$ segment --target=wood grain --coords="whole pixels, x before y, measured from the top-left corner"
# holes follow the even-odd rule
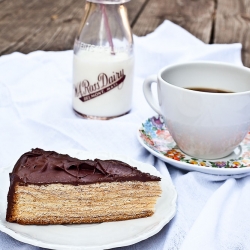
[[[133,0],[126,4],[133,33],[139,36],[143,36],[153,31],[166,19],[170,20],[179,25],[206,43],[242,43],[243,47],[242,52],[242,57],[244,65],[250,67],[250,0],[148,0]],[[44,0],[0,0],[0,55],[7,54],[17,51],[27,53],[38,50],[65,50],[72,49],[75,37],[81,20],[83,15],[85,0],[62,0],[58,1]]]
[[[221,44],[230,43],[242,43],[243,48],[242,49],[242,59],[245,66],[250,67],[250,0],[217,0],[217,8],[215,28],[214,39],[213,43],[223,43]]]
[[[84,12],[85,0],[62,0],[58,1],[44,0],[6,0],[0,2],[0,55],[7,54],[16,51],[27,53],[37,50],[45,50],[55,51],[72,49],[75,37]],[[146,0],[136,0],[127,4],[130,23],[132,24],[140,12],[142,4],[145,4]]]
[[[1,2],[0,15],[1,19],[0,24],[1,27],[0,36],[4,35],[4,40],[0,45],[0,53],[3,54],[11,53],[13,51],[19,51],[25,53],[36,50],[60,50],[72,48],[75,30],[76,30],[80,21],[84,4],[83,0],[63,0],[59,1],[41,0],[43,1],[35,0],[21,0],[17,1],[10,0]]]
[[[210,41],[211,34],[213,23],[214,14],[215,8],[215,4],[214,0],[177,0],[175,1],[171,0],[149,0],[146,7],[141,14],[133,28],[134,33],[139,36],[145,35],[153,31],[166,19],[170,20],[184,28],[203,41],[207,43]]]

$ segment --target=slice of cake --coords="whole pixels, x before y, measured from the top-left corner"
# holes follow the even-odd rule
[[[35,149],[22,155],[15,165],[12,173],[10,173],[10,186],[8,196],[8,202],[6,218],[7,222],[15,222],[21,224],[34,224],[38,225],[51,224],[96,223],[110,221],[126,220],[151,216],[154,212],[154,208],[157,200],[161,193],[160,182],[160,178],[140,171],[136,168],[118,160],[81,160],[51,151],[45,151],[41,149]]]

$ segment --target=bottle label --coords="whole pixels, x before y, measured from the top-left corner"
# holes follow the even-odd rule
[[[89,80],[85,79],[83,81],[79,82],[75,85],[75,97],[79,98],[82,102],[85,102],[101,95],[106,93],[115,88],[122,89],[124,81],[126,77],[124,73],[124,69],[123,69],[118,72],[113,73],[113,75],[109,76],[108,75],[104,73],[100,73],[97,78],[96,82],[90,82]]]
[[[115,116],[126,113],[131,107],[133,83],[133,78],[134,58],[125,53],[117,53],[113,56],[110,51],[101,53],[94,51],[89,51],[84,50],[78,51],[78,55],[74,55],[73,78],[73,107],[78,113],[95,116],[106,117]]]

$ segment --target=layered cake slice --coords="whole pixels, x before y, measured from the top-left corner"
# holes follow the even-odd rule
[[[10,186],[8,196],[8,202],[6,218],[7,222],[15,222],[21,224],[34,224],[38,225],[53,224],[96,223],[110,221],[126,220],[151,216],[154,212],[154,208],[157,200],[161,193],[160,182],[160,178],[140,171],[136,168],[118,160],[81,160],[51,151],[45,151],[41,149],[35,149],[22,155],[15,165],[12,173],[10,173]]]

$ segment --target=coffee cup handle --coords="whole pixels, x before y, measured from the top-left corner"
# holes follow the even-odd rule
[[[158,86],[157,75],[151,75],[144,80],[143,85],[143,92],[146,100],[153,110],[155,110],[158,114],[162,115],[161,110],[160,112],[160,107],[157,102],[153,96],[151,87],[152,83],[157,83]]]

